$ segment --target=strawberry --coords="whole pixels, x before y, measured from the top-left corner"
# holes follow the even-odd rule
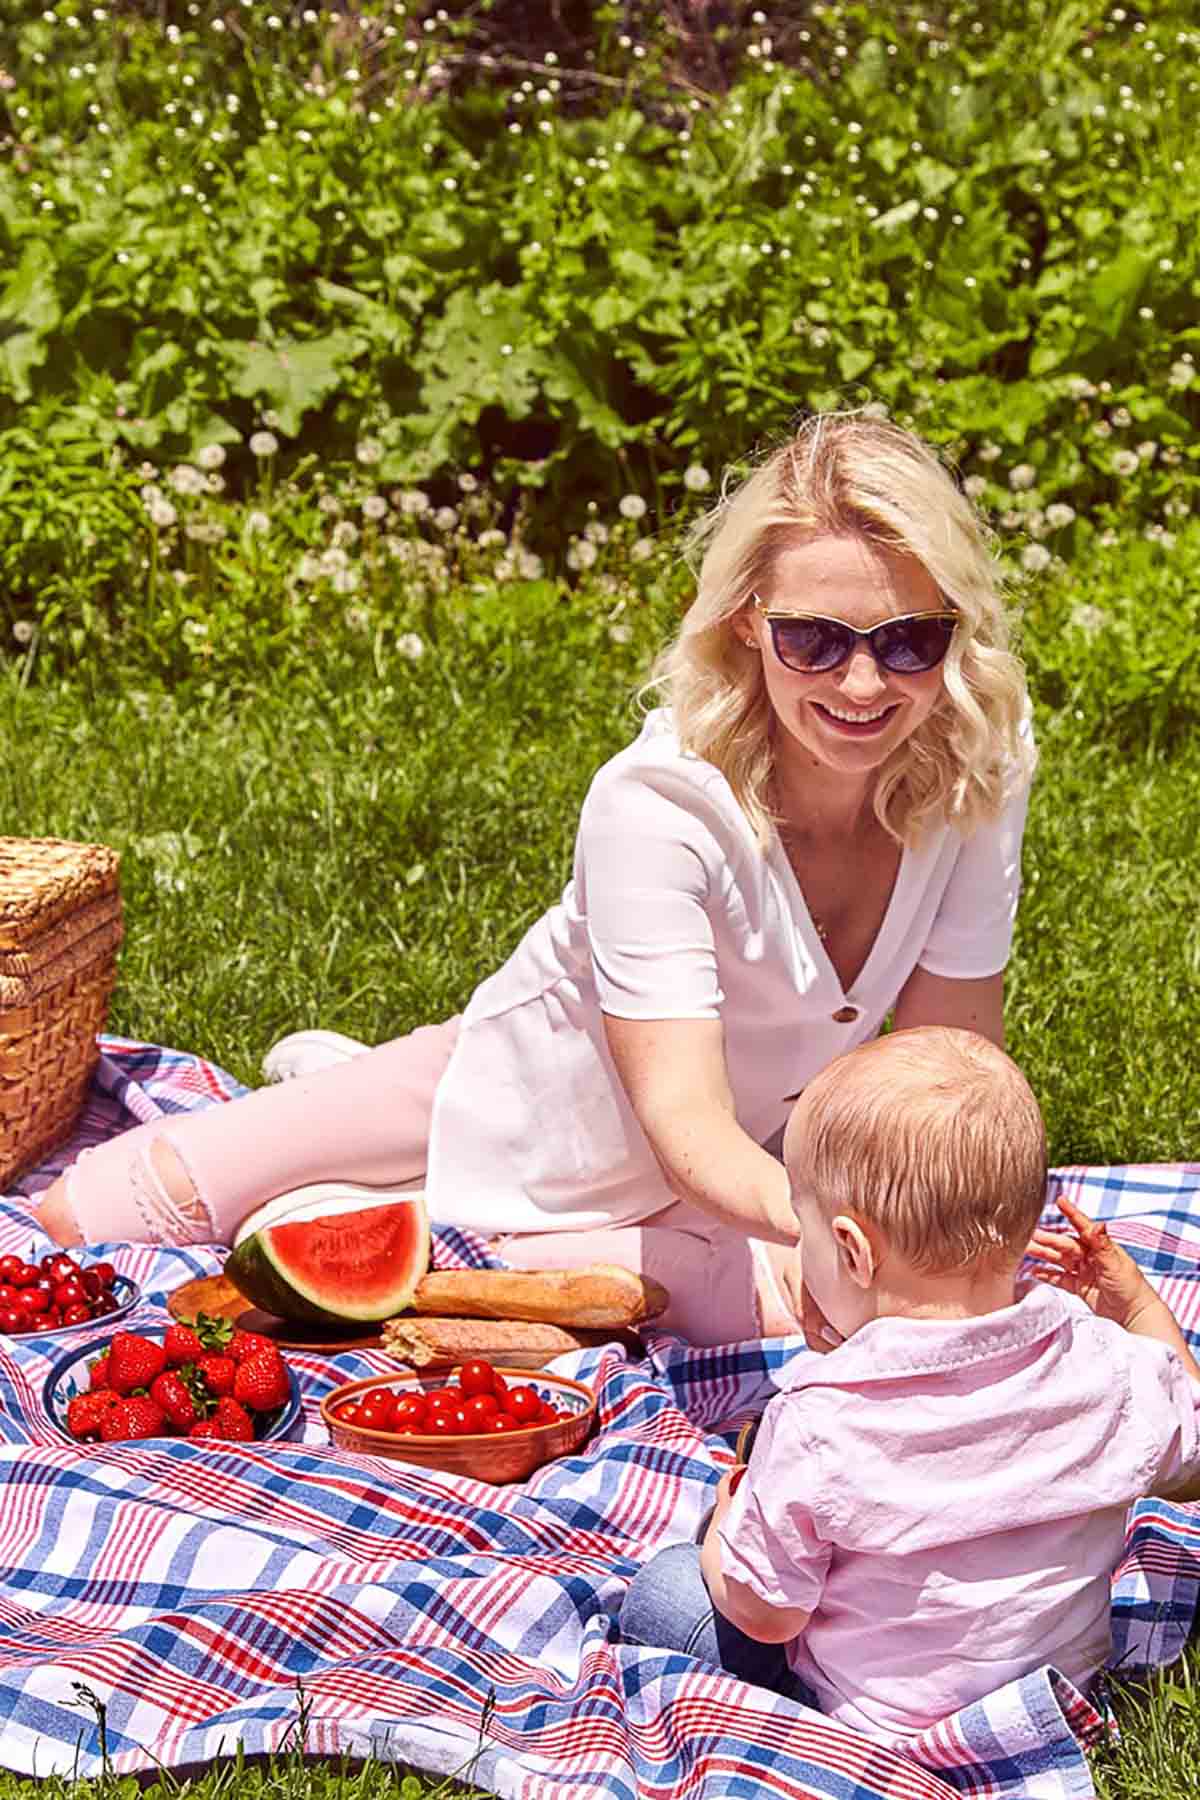
[[[201,1414],[201,1409],[184,1376],[178,1370],[168,1369],[155,1378],[150,1387],[150,1398],[160,1406],[168,1422],[177,1429],[186,1430]]]
[[[100,1439],[103,1420],[112,1407],[120,1404],[119,1398],[109,1389],[89,1391],[73,1396],[67,1405],[67,1428],[71,1435],[81,1441],[94,1441]]]
[[[265,1351],[270,1351],[278,1355],[278,1350],[273,1341],[261,1334],[235,1329],[225,1352],[238,1364],[250,1357]]]
[[[286,1366],[278,1350],[272,1344],[246,1357],[238,1364],[234,1386],[234,1398],[252,1411],[269,1411],[283,1404],[288,1398],[290,1390]]]
[[[189,1439],[218,1439],[222,1434],[215,1418],[210,1417],[198,1420],[188,1428],[187,1435]]]
[[[107,1390],[109,1386],[109,1372],[110,1357],[108,1353],[98,1358],[89,1365],[89,1375],[90,1387],[94,1390]]]
[[[110,1442],[155,1437],[163,1434],[166,1421],[162,1410],[155,1401],[146,1396],[136,1396],[120,1399],[109,1408],[101,1423],[100,1434],[103,1442]]]
[[[138,1388],[147,1389],[166,1366],[166,1357],[162,1346],[140,1335],[126,1332],[117,1332],[112,1341],[108,1359],[108,1384],[121,1395],[128,1395]]]
[[[168,1367],[178,1367],[189,1362],[196,1362],[204,1353],[204,1347],[197,1333],[188,1324],[174,1323],[167,1328],[164,1338],[163,1347]]]
[[[207,1353],[199,1358],[196,1367],[211,1394],[218,1398],[232,1394],[237,1366],[229,1356],[215,1353]]]
[[[211,1422],[216,1428],[214,1436],[236,1441],[252,1441],[254,1437],[254,1424],[249,1412],[234,1398],[224,1396],[217,1403]]]

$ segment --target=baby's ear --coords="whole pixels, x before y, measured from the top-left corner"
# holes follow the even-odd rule
[[[843,1267],[853,1282],[865,1290],[872,1286],[878,1272],[879,1260],[877,1249],[869,1229],[852,1215],[838,1214],[830,1223]]]

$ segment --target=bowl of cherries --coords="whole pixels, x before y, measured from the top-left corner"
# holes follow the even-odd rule
[[[117,1274],[112,1264],[102,1259],[86,1265],[62,1250],[27,1260],[12,1254],[0,1257],[0,1337],[29,1337],[71,1331],[96,1323],[107,1324],[129,1312],[140,1296],[140,1290],[131,1279]]]
[[[438,1377],[411,1372],[363,1379],[340,1385],[322,1400],[321,1413],[335,1445],[343,1449],[371,1453],[497,1484],[526,1479],[538,1466],[577,1449],[588,1435],[596,1417],[596,1396],[584,1384],[546,1370],[496,1369],[483,1360],[474,1360]]]

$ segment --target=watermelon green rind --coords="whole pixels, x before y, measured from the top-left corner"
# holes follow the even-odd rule
[[[330,1211],[319,1217],[289,1216],[240,1236],[226,1264],[226,1275],[251,1303],[279,1317],[313,1324],[348,1325],[373,1322],[392,1317],[408,1306],[429,1262],[429,1225],[422,1195],[416,1194]]]

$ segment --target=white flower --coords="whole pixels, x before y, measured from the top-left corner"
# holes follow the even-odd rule
[[[1094,636],[1108,623],[1109,615],[1097,606],[1086,603],[1080,603],[1072,608],[1069,620],[1070,625],[1090,637]]]
[[[363,501],[362,506],[363,516],[369,520],[377,521],[385,517],[388,510],[388,503],[384,496],[377,494],[368,495]]]
[[[1181,389],[1189,387],[1195,378],[1195,369],[1193,364],[1184,360],[1176,360],[1170,367],[1167,377],[1168,384],[1172,387]]]
[[[176,523],[178,514],[175,507],[161,495],[154,495],[147,504],[147,510],[151,521],[154,526],[161,529],[169,528]]]
[[[985,463],[990,463],[998,459],[1002,453],[1001,446],[989,441],[981,445],[976,452],[978,459]]]
[[[647,507],[645,500],[638,494],[627,494],[620,499],[618,506],[618,510],[622,517],[632,521],[638,521],[646,515]]]
[[[359,441],[355,449],[356,460],[363,466],[373,466],[381,460],[383,453],[383,446],[376,440],[367,438]]]
[[[212,545],[220,542],[226,536],[226,526],[220,521],[195,521],[185,525],[185,535],[192,541]]]
[[[436,528],[447,532],[454,529],[458,522],[458,514],[455,508],[448,506],[442,506],[437,509],[433,515],[433,522]]]
[[[599,557],[596,545],[585,538],[572,541],[567,551],[565,559],[568,567],[577,571],[583,571],[593,566]]]
[[[332,574],[331,581],[334,592],[340,595],[348,594],[355,591],[359,583],[359,571],[355,568],[349,566],[335,570]]]
[[[1016,465],[1009,473],[1008,478],[1009,486],[1015,491],[1027,490],[1032,488],[1036,479],[1036,470],[1033,465],[1026,463]]]
[[[317,581],[322,573],[321,565],[317,557],[311,554],[305,554],[300,559],[295,571],[296,579],[303,583],[311,583]]]
[[[1076,516],[1075,509],[1067,503],[1061,502],[1053,502],[1046,508],[1045,517],[1047,526],[1052,530],[1062,529],[1072,523]]]
[[[347,626],[350,630],[360,634],[368,630],[370,623],[370,614],[366,608],[359,606],[347,608],[344,615]]]
[[[226,452],[224,446],[218,443],[212,443],[202,447],[197,453],[195,459],[197,464],[202,470],[211,471],[220,469],[226,461]]]
[[[637,561],[647,561],[653,556],[655,547],[654,540],[648,537],[643,537],[636,540],[631,547],[631,557]]]
[[[331,535],[331,542],[334,546],[345,547],[353,546],[358,540],[360,534],[357,526],[351,520],[340,520],[335,526]]]
[[[427,495],[421,489],[397,490],[392,495],[392,500],[402,514],[412,517],[422,517],[430,511],[431,503]]]
[[[883,419],[889,416],[887,405],[881,401],[872,401],[863,406],[861,410],[862,416],[875,419]]]
[[[1140,460],[1148,462],[1153,461],[1157,455],[1159,446],[1155,440],[1146,440],[1136,445],[1136,452]]]
[[[279,450],[279,442],[272,432],[263,430],[253,433],[249,439],[249,449],[256,458],[267,458],[274,455]]]
[[[1089,379],[1079,376],[1071,376],[1067,384],[1067,390],[1070,397],[1079,400],[1094,397],[1097,391],[1095,386]]]
[[[319,498],[317,503],[319,511],[327,516],[338,517],[342,511],[342,504],[336,495],[329,493],[322,493]]]
[[[608,635],[611,641],[618,644],[628,643],[632,637],[632,628],[626,623],[613,623],[608,628]]]
[[[986,491],[987,483],[986,479],[980,475],[972,475],[965,478],[963,488],[967,496],[973,500],[979,500]]]
[[[1140,466],[1140,460],[1135,452],[1127,450],[1117,450],[1112,455],[1111,466],[1114,473],[1120,476],[1129,476],[1135,473]]]
[[[173,468],[168,475],[168,480],[172,488],[181,495],[194,496],[205,492],[205,478],[198,469],[189,464],[181,464]]]
[[[423,640],[416,632],[409,632],[398,635],[396,642],[396,648],[400,655],[413,662],[419,660],[425,654],[425,645]]]
[[[270,516],[264,511],[255,509],[246,514],[245,529],[250,535],[264,535],[269,532],[271,523]]]
[[[465,494],[471,494],[477,491],[479,484],[476,478],[467,471],[459,475],[457,479],[457,485],[460,491]]]
[[[1112,435],[1112,427],[1110,422],[1105,419],[1100,419],[1093,423],[1092,430],[1095,435],[1104,439]]]
[[[346,569],[349,563],[348,557],[344,549],[335,545],[325,550],[321,555],[319,562],[320,572],[323,576],[332,577]]]
[[[1046,568],[1052,560],[1051,553],[1044,545],[1037,543],[1026,545],[1021,554],[1021,565],[1027,572],[1036,573],[1040,572]]]
[[[24,646],[30,644],[36,634],[36,626],[29,620],[19,620],[13,623],[12,632],[14,640],[20,645]]]
[[[590,542],[599,546],[605,545],[609,539],[608,527],[596,521],[591,521],[584,528],[584,537]]]
[[[709,471],[701,464],[692,464],[685,470],[682,478],[684,487],[690,491],[699,493],[708,489],[711,484],[711,477]]]
[[[481,549],[497,548],[503,545],[506,540],[503,532],[498,529],[490,528],[481,532],[477,540],[477,546]]]
[[[518,569],[522,578],[528,581],[540,580],[544,572],[544,563],[541,557],[527,550],[522,550],[518,557]]]
[[[1122,406],[1115,409],[1111,415],[1112,423],[1119,428],[1127,428],[1132,422],[1132,416],[1126,407]]]

